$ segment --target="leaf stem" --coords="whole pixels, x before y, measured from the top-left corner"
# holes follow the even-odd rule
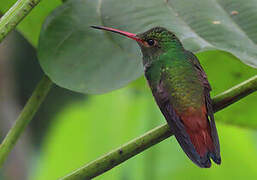
[[[65,180],[73,180],[90,179],[95,177],[109,170],[141,152],[150,147],[158,143],[171,136],[172,134],[167,124],[155,128],[139,137],[134,139],[126,144],[125,144],[101,157],[91,162],[60,179]],[[213,98],[214,107],[214,111],[216,112],[239,100],[244,97],[257,90],[257,75],[248,80],[220,94]]]
[[[0,43],[9,32],[14,29],[19,22],[34,8],[40,1],[41,0],[19,0],[1,17],[0,22]]]
[[[44,75],[42,79],[38,84],[32,95],[26,104],[13,126],[9,131],[7,135],[0,146],[0,167],[2,166],[5,160],[13,147],[22,133],[37,111],[43,101],[48,93],[53,83],[51,81],[48,77]]]

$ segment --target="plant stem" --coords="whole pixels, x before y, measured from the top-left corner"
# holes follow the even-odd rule
[[[36,112],[48,93],[53,83],[49,80],[47,76],[44,75],[42,79],[38,84],[32,95],[26,104],[24,108],[13,126],[10,130],[0,146],[0,167],[2,166],[5,160],[13,147],[24,130],[27,125],[33,117]],[[41,1],[39,0],[18,0],[0,19],[0,44],[10,31],[14,29],[21,20]]]
[[[41,0],[19,0],[1,17],[0,22],[0,43],[9,32],[14,29],[19,22],[34,8],[40,1]]]
[[[7,135],[0,146],[0,168],[3,164],[3,163],[20,136],[22,132],[23,132],[27,125],[31,120],[45,98],[49,91],[53,83],[50,80],[47,76],[44,76],[40,82],[38,84],[32,95],[26,104],[13,126],[9,131]]]
[[[215,112],[220,110],[239,100],[244,97],[253,92],[257,90],[257,75],[256,75],[251,78],[237,85],[218,95],[213,99],[214,109]]]
[[[171,136],[172,134],[168,125],[166,124],[158,127],[131,141],[127,143],[99,158],[91,162],[60,179],[65,180],[73,180],[90,179],[95,177],[109,170],[141,152],[150,147],[154,145]],[[214,107],[214,111],[216,112],[239,100],[244,97],[257,90],[257,75],[248,80],[220,94],[213,98]]]

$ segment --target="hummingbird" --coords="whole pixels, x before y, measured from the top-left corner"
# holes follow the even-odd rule
[[[136,41],[140,47],[143,57],[144,73],[155,100],[175,137],[185,153],[195,164],[202,168],[207,168],[211,167],[211,159],[217,164],[221,164],[220,148],[217,130],[214,119],[214,115],[211,97],[210,96],[211,87],[209,83],[205,72],[199,62],[198,58],[191,52],[185,49],[180,41],[174,33],[162,27],[155,27],[143,33],[135,34],[108,27],[98,26],[90,26],[93,28],[120,34]]]

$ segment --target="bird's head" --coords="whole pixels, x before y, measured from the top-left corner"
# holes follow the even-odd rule
[[[179,40],[175,35],[175,34],[162,27],[155,27],[143,33],[137,34],[135,34],[107,27],[99,26],[90,26],[97,29],[99,29],[104,30],[120,34],[136,41],[139,45],[141,49],[143,56],[144,61],[150,61],[154,59],[158,59],[160,55],[169,51],[176,51],[180,48],[184,49],[180,41]]]

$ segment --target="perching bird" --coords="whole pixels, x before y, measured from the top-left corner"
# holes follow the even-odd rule
[[[212,103],[210,96],[211,88],[206,75],[197,58],[193,53],[185,49],[180,41],[175,35],[175,34],[162,27],[155,27],[143,33],[137,35],[111,28],[99,26],[91,26],[94,28],[109,31],[120,34],[137,41],[141,49],[143,56],[144,73],[156,102],[166,119],[169,126],[183,150],[192,161],[200,167],[207,168],[211,166],[210,157],[215,163],[220,164],[221,162],[219,141],[213,114]]]

